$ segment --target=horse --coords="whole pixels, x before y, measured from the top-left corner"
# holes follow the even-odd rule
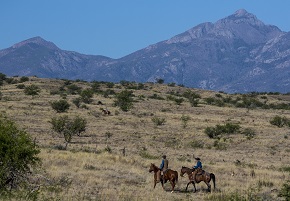
[[[211,187],[210,182],[212,179],[214,186],[214,190],[216,185],[215,182],[215,175],[213,173],[209,173],[203,170],[201,174],[199,174],[198,170],[193,168],[193,169],[186,167],[182,166],[184,167],[181,168],[180,175],[182,178],[185,173],[189,174],[188,175],[189,181],[186,187],[186,192],[188,188],[188,186],[191,182],[192,183],[194,187],[195,191],[193,192],[196,192],[196,188],[195,183],[201,183],[199,182],[204,181],[208,187],[208,192],[211,192]],[[194,177],[195,174],[195,179]]]
[[[178,181],[178,172],[170,169],[168,169],[163,172],[163,176],[164,177],[160,178],[161,185],[162,183],[162,187],[165,191],[164,187],[164,183],[167,183],[165,182],[170,181],[172,188],[171,194],[174,190],[175,186]],[[157,180],[157,175],[160,170],[155,164],[151,163],[149,170],[149,172],[154,172],[154,189],[158,181]]]

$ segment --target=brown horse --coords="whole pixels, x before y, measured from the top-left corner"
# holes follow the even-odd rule
[[[178,172],[170,169],[166,169],[168,170],[164,171],[163,176],[161,179],[160,177],[160,181],[162,185],[163,190],[164,188],[164,183],[167,183],[165,182],[170,181],[172,187],[172,191],[170,192],[173,192],[176,184],[178,181]],[[157,180],[157,174],[160,170],[157,166],[152,163],[151,164],[149,170],[149,172],[154,172],[154,189],[155,187],[157,182],[160,182],[158,181]]]
[[[191,182],[193,184],[195,191],[193,192],[196,192],[195,182],[197,183],[201,183],[199,182],[204,181],[208,187],[208,191],[210,192],[211,191],[211,187],[210,183],[211,179],[212,179],[214,186],[214,190],[215,188],[215,176],[213,173],[209,173],[204,171],[200,172],[202,173],[196,172],[194,172],[198,170],[193,168],[193,169],[186,167],[183,166],[181,169],[180,175],[182,178],[184,174],[187,173],[190,181],[188,183],[186,187],[186,192],[188,187],[188,186]],[[195,177],[194,179],[194,175],[195,173]]]

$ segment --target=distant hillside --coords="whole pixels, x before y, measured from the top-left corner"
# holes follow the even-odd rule
[[[99,80],[117,82],[124,80],[140,82],[153,82],[158,78],[164,79],[168,83],[174,83],[197,88],[228,92],[230,93],[260,91],[289,93],[290,57],[290,33],[282,31],[275,26],[265,24],[250,13],[242,9],[233,14],[214,23],[203,23],[169,39],[152,45],[119,59],[113,59],[102,56],[91,56],[68,51],[60,50],[57,46],[38,37],[27,40],[0,51],[0,72],[9,75],[36,75],[40,77],[53,77],[73,79],[94,80]]]

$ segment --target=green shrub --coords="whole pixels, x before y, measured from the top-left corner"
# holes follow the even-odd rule
[[[76,98],[71,101],[77,106],[75,107],[79,108],[81,104],[81,98]]]
[[[85,104],[90,104],[92,102],[92,98],[94,93],[93,90],[89,89],[84,89],[86,90],[83,90],[80,94],[82,102],[87,103]]]
[[[165,118],[155,117],[157,116],[154,117],[151,119],[153,123],[157,126],[161,126],[162,125],[166,122]]]
[[[67,88],[67,93],[69,94],[76,95],[74,94],[79,94],[81,91],[81,87],[80,87],[75,84],[71,84],[66,86]]]
[[[40,92],[41,91],[39,87],[33,84],[28,86],[27,85],[24,89],[24,93],[27,95],[30,95],[35,96],[33,95],[38,95]]]
[[[25,76],[24,76],[20,78],[20,81],[21,83],[29,81],[29,78]]]
[[[52,102],[51,105],[52,108],[59,113],[65,112],[69,109],[70,105],[66,100],[60,99],[62,100]]]
[[[282,187],[280,191],[279,192],[278,196],[281,197],[285,198],[285,201],[290,201],[290,180],[289,180],[285,182]]]
[[[118,107],[123,111],[127,111],[126,112],[130,110],[133,106],[133,92],[131,91],[125,90],[115,95],[115,98],[114,105]]]
[[[182,98],[175,98],[174,100],[177,105],[181,105],[181,103],[185,100]]]
[[[157,77],[156,82],[159,84],[163,84],[164,83],[164,79],[158,78]]]
[[[270,124],[274,125],[281,128],[282,127],[285,125],[289,126],[290,125],[290,121],[289,119],[285,117],[275,116],[274,118],[270,120]]]
[[[86,124],[87,124],[86,120],[78,116],[73,119],[69,119],[67,115],[63,116],[57,117],[53,117],[49,123],[52,125],[52,130],[58,133],[63,135],[66,142],[71,142],[73,135],[77,135],[80,136],[80,134],[86,130]]]
[[[233,134],[239,132],[240,128],[241,127],[237,124],[229,123],[224,124],[226,125],[217,125],[214,127],[207,127],[204,132],[211,138],[218,139],[224,134]]]
[[[19,89],[24,89],[25,87],[25,85],[23,84],[19,84],[15,87]]]
[[[256,134],[254,130],[250,128],[247,128],[243,130],[242,133],[243,134],[248,138],[246,139],[250,139],[249,140],[255,137]]]
[[[18,83],[18,80],[17,80],[13,78],[6,78],[6,80],[5,81],[9,84],[14,84]]]
[[[113,82],[109,82],[105,84],[107,85],[106,86],[109,88],[113,88],[115,84]]]
[[[0,163],[1,161],[0,170],[0,198],[3,191],[10,189],[14,189],[21,185],[26,183],[28,174],[29,176],[32,172],[34,167],[40,166],[40,159],[38,156],[40,150],[27,133],[23,130],[18,129],[15,123],[7,118],[0,115]]]
[[[180,118],[182,122],[183,128],[186,128],[187,126],[188,121],[191,119],[190,116],[186,115],[182,115],[182,117]]]
[[[200,140],[193,140],[189,142],[188,145],[190,148],[203,148],[204,147],[204,143]]]

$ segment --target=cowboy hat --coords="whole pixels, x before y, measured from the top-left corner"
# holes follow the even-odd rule
[[[201,159],[197,157],[197,158],[194,159],[199,160]]]

